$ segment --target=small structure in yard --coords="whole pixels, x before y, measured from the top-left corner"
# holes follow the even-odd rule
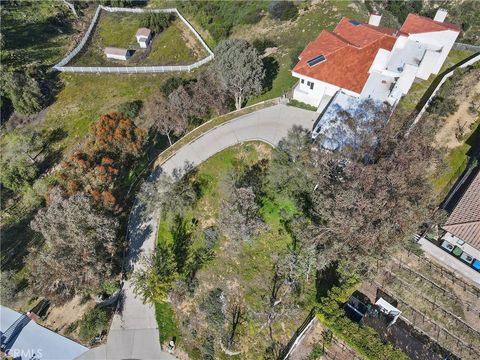
[[[152,33],[150,29],[146,28],[140,28],[137,30],[136,37],[137,41],[139,44],[141,48],[147,48],[152,38]]]
[[[392,319],[388,325],[389,326],[393,325],[401,314],[401,311],[387,301],[380,297],[376,302],[375,304],[380,311],[380,312],[384,314]]]
[[[112,47],[107,47],[103,50],[107,58],[111,59],[122,60],[128,60],[132,55],[132,51],[128,49]]]
[[[363,318],[368,314],[369,308],[368,299],[366,299],[366,296],[356,291],[350,298],[344,307],[347,316],[353,321],[359,323],[363,323]]]

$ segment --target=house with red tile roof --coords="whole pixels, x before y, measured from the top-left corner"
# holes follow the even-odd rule
[[[438,74],[460,31],[459,26],[444,21],[447,15],[445,10],[439,9],[434,19],[412,14],[408,16],[402,27],[398,30],[380,26],[381,15],[373,13],[367,23],[343,17],[333,31],[323,30],[316,39],[309,43],[299,56],[299,60],[291,74],[300,80],[294,91],[293,98],[297,100],[317,107],[317,112],[322,113],[340,92],[344,95],[364,99],[369,99],[381,103],[387,103],[391,106],[395,106],[403,95],[407,93],[416,78],[428,79],[431,74]]]
[[[454,207],[442,228],[447,232],[442,238],[462,248],[462,250],[480,259],[478,254],[480,254],[480,171],[477,170],[467,188]]]

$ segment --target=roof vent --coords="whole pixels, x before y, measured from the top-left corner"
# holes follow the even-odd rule
[[[440,22],[444,22],[448,14],[447,10],[443,9],[444,8],[439,8],[436,13],[434,19],[434,21]]]
[[[382,15],[377,13],[371,13],[369,19],[369,25],[378,26],[380,25],[380,20],[381,22]]]
[[[356,20],[349,20],[349,23],[355,26],[357,26],[361,24],[362,23]]]
[[[308,66],[311,67],[312,67],[326,60],[326,57],[323,55],[319,55],[307,61]]]

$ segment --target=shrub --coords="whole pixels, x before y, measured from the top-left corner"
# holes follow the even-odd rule
[[[109,321],[109,317],[107,311],[103,309],[99,308],[94,308],[85,314],[80,321],[79,326],[79,335],[82,340],[88,341],[100,334],[108,329]]]
[[[129,102],[122,103],[119,107],[118,111],[122,113],[129,119],[135,119],[138,115],[142,107],[143,102],[141,100],[138,100]]]
[[[188,82],[186,80],[180,77],[175,77],[175,76],[167,79],[161,86],[161,90],[163,94],[167,97],[174,91],[182,85],[184,85]]]
[[[157,33],[159,33],[168,28],[171,22],[175,20],[175,15],[172,13],[161,13],[147,12],[143,17],[141,22],[141,26],[145,27]]]
[[[307,360],[315,360],[320,359],[324,352],[322,344],[318,343],[315,343],[310,353],[307,358]]]
[[[252,45],[257,51],[260,55],[263,55],[265,51],[266,48],[270,48],[278,46],[271,40],[269,39],[255,39],[252,43]]]
[[[312,111],[316,111],[317,109],[316,107],[302,102],[294,99],[291,99],[288,103],[287,105],[290,106],[298,107],[299,108]]]
[[[454,114],[457,110],[459,106],[455,99],[449,97],[445,98],[440,96],[435,96],[431,101],[427,109],[429,113],[437,114],[442,117],[445,117],[449,115]]]
[[[210,325],[216,328],[221,328],[223,325],[225,320],[225,316],[223,312],[223,291],[219,288],[210,291],[206,297],[203,301],[199,306],[200,310],[204,313],[207,321]]]
[[[291,56],[291,68],[292,70],[297,63],[298,63],[299,59],[299,57],[302,51],[303,51],[303,47],[297,47],[297,48],[293,50],[290,56]]]
[[[291,20],[295,19],[298,15],[298,9],[292,1],[273,0],[270,4],[268,10],[271,17],[277,20],[285,21],[287,20]]]

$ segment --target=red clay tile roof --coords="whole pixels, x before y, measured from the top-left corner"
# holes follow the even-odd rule
[[[461,30],[460,26],[458,25],[446,22],[438,22],[426,17],[420,16],[416,14],[409,14],[407,18],[401,28],[400,31],[410,34],[439,31],[450,30],[460,32]]]
[[[382,31],[378,31],[362,23],[356,26],[351,24],[348,18],[343,18],[333,32],[323,30],[316,39],[309,43],[300,56],[300,60],[294,68],[293,71],[299,74],[323,81],[355,92],[360,93],[369,77],[368,71],[377,53],[380,48],[391,50],[396,40],[395,36],[387,35]],[[324,55],[326,60],[312,67],[308,66],[307,61],[319,55]]]
[[[443,228],[452,234],[462,239],[474,247],[480,250],[480,171],[475,177],[450,215]]]

